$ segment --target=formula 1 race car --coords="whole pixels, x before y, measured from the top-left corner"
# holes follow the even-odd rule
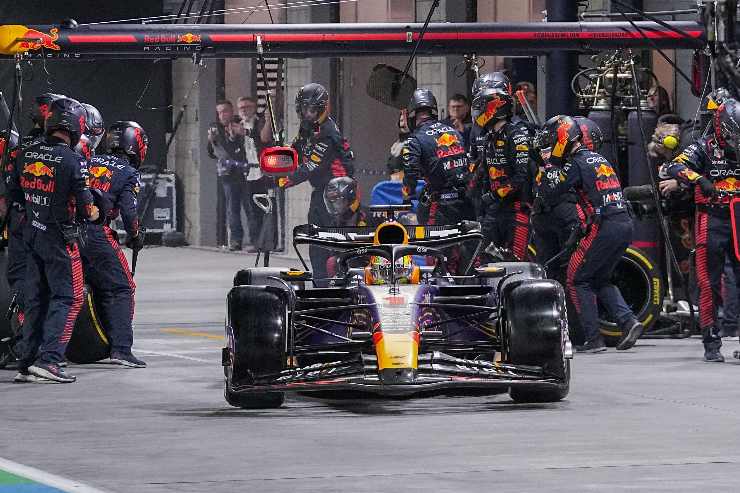
[[[255,268],[238,271],[229,295],[226,328],[227,347],[223,348],[222,361],[225,372],[225,398],[230,405],[243,408],[270,408],[282,405],[285,391],[357,391],[390,396],[403,396],[432,391],[453,392],[459,388],[500,393],[508,391],[515,402],[553,402],[563,399],[569,393],[571,346],[568,334],[564,292],[559,282],[545,279],[541,266],[531,263],[505,262],[470,268],[483,240],[478,222],[463,222],[453,226],[404,226],[391,218],[376,228],[323,228],[305,224],[294,229],[293,246],[308,245],[331,250],[337,273],[328,280],[313,279],[309,271],[272,268]],[[447,270],[453,258],[467,275],[455,275]],[[311,287],[327,283],[329,287]]]

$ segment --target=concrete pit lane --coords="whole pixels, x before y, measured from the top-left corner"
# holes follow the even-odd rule
[[[331,400],[289,395],[284,406],[278,410],[246,411],[228,406],[224,400],[221,358],[225,297],[237,269],[254,264],[254,256],[185,248],[147,248],[141,252],[137,272],[136,354],[148,362],[148,369],[125,369],[105,364],[71,365],[68,371],[78,376],[78,383],[66,385],[12,384],[13,371],[0,371],[0,457],[107,492],[326,492],[429,491],[444,492],[513,491],[660,491],[735,490],[740,466],[740,365],[730,358],[738,340],[725,340],[726,364],[701,363],[702,349],[700,340],[641,340],[631,351],[575,356],[570,396],[558,404],[516,405],[506,395],[465,397],[442,396],[401,400]],[[273,265],[297,266],[296,262],[274,257]]]

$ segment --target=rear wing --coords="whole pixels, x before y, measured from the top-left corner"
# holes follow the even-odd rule
[[[386,223],[377,228],[367,227],[322,227],[310,224],[296,226],[293,231],[293,244],[294,250],[307,270],[309,269],[298,249],[298,245],[313,245],[337,252],[343,252],[364,247],[370,248],[375,246],[384,245],[388,246],[403,244],[439,248],[450,247],[470,241],[477,241],[474,258],[477,254],[483,241],[480,223],[473,221],[463,221],[454,225],[402,225],[398,223],[393,223],[398,227],[402,227],[407,231],[403,242],[383,242],[378,234]]]

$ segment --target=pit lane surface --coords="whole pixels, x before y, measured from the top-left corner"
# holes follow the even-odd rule
[[[151,365],[147,370],[125,369],[102,364],[69,367],[79,382],[69,385],[11,385],[14,372],[0,370],[0,456],[110,492],[261,492],[428,491],[445,492],[512,491],[656,491],[737,490],[740,462],[740,364],[706,364],[701,362],[700,340],[641,341],[632,351],[575,357],[572,390],[567,402],[543,405],[514,405],[506,395],[487,397],[436,397],[405,400],[332,400],[290,396],[282,409],[265,411],[245,411],[229,407],[223,399],[220,353],[226,293],[236,269],[253,264],[254,256],[191,249],[150,248],[141,253],[138,269],[136,352]],[[724,351],[728,357],[739,344],[726,339]],[[273,265],[297,265],[277,259]]]

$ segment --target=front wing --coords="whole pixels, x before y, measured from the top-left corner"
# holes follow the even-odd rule
[[[450,391],[468,389],[488,390],[492,393],[506,392],[512,386],[530,386],[542,389],[563,385],[563,380],[547,373],[542,367],[536,366],[515,365],[457,358],[440,352],[419,355],[416,372],[404,383],[385,383],[379,375],[375,356],[365,355],[348,359],[283,370],[277,374],[262,376],[252,385],[232,385],[232,392],[245,393],[272,391],[308,392],[313,391],[357,391],[389,396],[402,396],[434,391]]]

